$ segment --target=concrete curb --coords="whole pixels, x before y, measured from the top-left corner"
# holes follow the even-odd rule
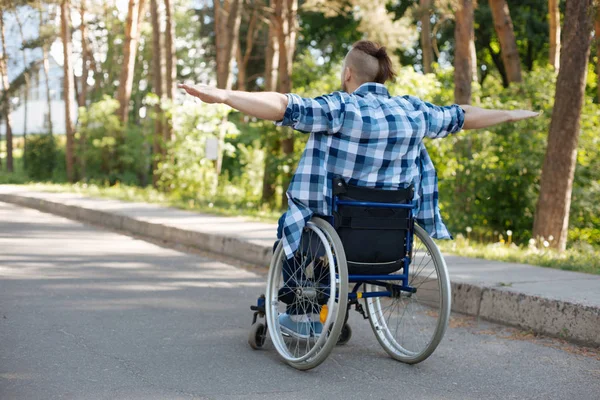
[[[508,287],[490,287],[458,282],[452,282],[452,309],[457,312],[516,327],[594,347],[600,347],[600,308],[571,302],[540,297],[521,293]],[[148,222],[122,215],[20,195],[0,193],[0,201],[14,204],[62,216],[68,218],[170,243],[181,244],[209,252],[222,255],[265,268],[269,265],[272,247],[225,236],[181,229],[161,224]]]

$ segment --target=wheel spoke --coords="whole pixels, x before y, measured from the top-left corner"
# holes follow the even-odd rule
[[[389,354],[401,361],[412,363],[419,362],[428,357],[440,341],[446,326],[449,313],[449,288],[445,266],[441,255],[433,242],[422,229],[418,228],[414,237],[412,257],[410,268],[409,285],[417,290],[413,293],[401,291],[398,297],[391,298],[377,297],[365,300],[373,329],[379,341]],[[368,285],[367,290],[376,290],[376,285]],[[393,284],[402,285],[402,282],[392,282]]]

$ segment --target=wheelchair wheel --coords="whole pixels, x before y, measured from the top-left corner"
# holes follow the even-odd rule
[[[352,330],[349,324],[345,323],[343,327],[337,342],[338,347],[339,346],[347,344],[351,338],[352,334]]]
[[[412,260],[409,269],[409,285],[417,289],[416,293],[401,292],[397,295],[390,297],[377,297],[365,299],[369,320],[372,328],[378,341],[391,357],[405,363],[414,364],[424,360],[431,355],[441,340],[447,327],[451,306],[450,284],[445,262],[437,246],[425,231],[420,226],[415,226],[415,233],[413,241]],[[372,284],[366,284],[366,291],[375,291],[378,287]]]
[[[251,348],[255,350],[262,348],[265,342],[266,338],[266,332],[265,325],[259,322],[257,322],[252,325],[249,333],[248,342]]]
[[[335,346],[345,321],[347,307],[348,285],[347,265],[342,243],[334,229],[329,223],[315,216],[308,223],[303,233],[300,245],[293,259],[286,264],[286,275],[290,275],[285,282],[283,277],[285,256],[282,241],[277,247],[272,258],[268,276],[265,304],[267,324],[270,338],[279,354],[288,364],[297,369],[306,370],[316,367],[325,360]],[[279,321],[279,315],[286,312],[290,307],[294,307],[299,314],[316,316],[323,323],[320,333],[313,323],[307,323],[308,332],[300,336],[283,329]]]

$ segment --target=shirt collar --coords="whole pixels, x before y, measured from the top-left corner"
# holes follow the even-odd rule
[[[387,89],[383,84],[372,82],[361,84],[352,94],[365,95],[368,93],[390,97],[390,95]]]

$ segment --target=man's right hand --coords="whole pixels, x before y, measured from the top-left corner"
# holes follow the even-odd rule
[[[283,119],[288,103],[288,97],[283,94],[275,92],[249,92],[219,89],[214,87],[199,85],[178,84],[178,88],[183,89],[189,94],[200,99],[206,103],[223,103],[248,115],[262,119],[276,121]]]
[[[178,84],[178,88],[183,89],[189,94],[202,100],[203,102],[211,104],[216,103],[226,103],[227,99],[227,91],[222,89],[217,88],[203,85],[196,85]]]
[[[518,121],[539,116],[539,112],[524,110],[494,110],[484,109],[467,105],[461,105],[461,107],[465,112],[465,120],[463,129],[477,129],[490,127],[501,123]]]
[[[525,119],[536,117],[540,115],[540,114],[541,113],[527,110],[510,110],[510,121],[508,122],[514,122],[519,121]]]

